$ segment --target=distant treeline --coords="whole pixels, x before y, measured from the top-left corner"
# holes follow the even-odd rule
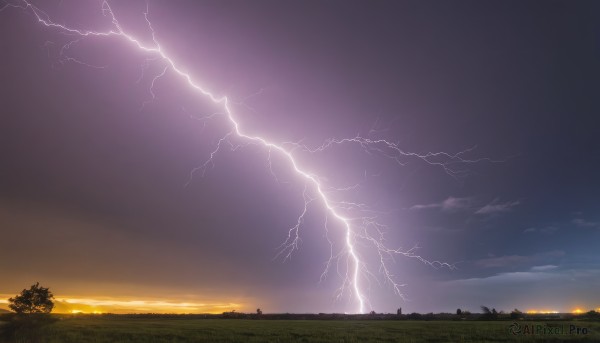
[[[422,320],[426,321],[437,320],[549,320],[570,320],[574,319],[589,320],[600,320],[600,313],[593,311],[582,314],[561,313],[545,314],[530,314],[518,312],[504,313],[500,312],[493,316],[485,313],[471,313],[467,312],[459,313],[429,313],[423,314],[419,313],[399,314],[386,313],[352,314],[326,313],[311,314],[285,313],[246,313],[233,311],[220,314],[162,314],[156,313],[134,314],[113,314],[109,313],[101,314],[57,314],[58,317],[86,317],[91,316],[95,317],[116,318],[149,318],[180,319],[184,318],[193,319],[240,319],[263,320],[375,320]]]

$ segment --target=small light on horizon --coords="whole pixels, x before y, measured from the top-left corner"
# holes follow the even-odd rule
[[[573,310],[574,315],[575,314],[580,314],[584,312],[579,308],[575,308],[577,309]]]

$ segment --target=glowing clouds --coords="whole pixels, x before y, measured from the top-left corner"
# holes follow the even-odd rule
[[[233,303],[220,303],[180,302],[172,300],[120,299],[100,298],[102,299],[86,298],[58,298],[55,303],[55,313],[83,313],[90,314],[113,313],[174,313],[178,314],[189,313],[221,313],[225,311],[238,310],[241,308],[241,304]]]
[[[115,313],[115,314],[138,313],[167,313],[174,314],[197,313],[219,314],[226,311],[230,311],[234,310],[239,311],[247,307],[240,303],[235,302],[207,301],[209,302],[189,301],[183,301],[175,299],[155,299],[113,298],[102,296],[104,297],[55,297],[53,313],[90,314]],[[9,295],[3,294],[0,297],[0,309],[8,309],[8,301]]]

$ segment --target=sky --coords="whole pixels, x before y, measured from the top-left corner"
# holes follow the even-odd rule
[[[600,308],[600,206],[599,101],[600,81],[600,4],[592,1],[156,1],[143,2],[59,1],[34,2],[36,11],[17,0],[0,4],[0,305],[7,309],[6,299],[37,282],[55,292],[58,312],[255,312],[358,312],[363,299],[365,312],[454,312],[457,308],[478,312],[481,305],[502,309],[565,311]],[[318,182],[335,212],[350,222],[350,242],[360,262],[357,279],[352,276],[357,264],[346,243],[347,228],[326,206],[314,183],[299,174],[282,151],[235,134],[225,108],[189,85],[182,73],[216,97],[227,96],[231,116],[247,136],[258,137],[285,149],[304,172]],[[165,56],[138,47],[122,35],[84,37],[38,21],[36,13],[49,22],[82,31],[105,32],[118,29],[111,20],[112,12],[122,31],[147,48],[158,42]],[[389,247],[410,255],[385,253]]]

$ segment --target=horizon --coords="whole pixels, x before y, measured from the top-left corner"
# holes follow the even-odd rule
[[[112,300],[105,297],[55,297],[52,313],[63,314],[207,314],[218,315],[226,312],[249,313],[255,313],[256,308],[260,308],[266,314],[279,314],[284,313],[307,314],[325,313],[332,314],[336,313],[353,315],[357,313],[323,312],[297,312],[283,311],[273,312],[259,307],[245,306],[233,303],[214,304],[187,302],[178,302],[166,299],[127,299],[121,298]],[[528,315],[545,314],[584,314],[590,311],[600,312],[600,306],[573,306],[570,310],[554,309],[550,306],[543,309],[535,309],[528,307],[520,306],[509,309],[502,309],[492,306],[488,308],[495,308],[498,312],[509,313],[516,309]],[[0,309],[11,311],[8,307],[8,297],[4,294],[0,294]],[[407,311],[403,309],[402,314],[417,313],[455,313],[457,309],[451,310],[421,312],[417,311]],[[459,307],[463,312],[467,311],[473,314],[480,314],[481,307],[490,305],[483,304],[474,309]],[[381,311],[374,311],[378,313],[396,313]]]

